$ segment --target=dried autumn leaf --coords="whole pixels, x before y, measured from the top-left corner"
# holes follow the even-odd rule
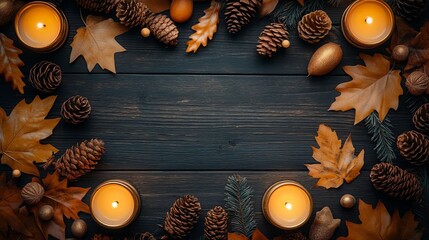
[[[23,61],[17,56],[23,52],[13,45],[13,41],[6,36],[0,32],[0,74],[3,74],[6,82],[11,82],[12,86],[14,90],[18,89],[18,91],[23,95],[25,84],[22,79],[24,76],[22,72],[20,71],[19,67],[24,66]]]
[[[429,21],[426,22],[414,39],[410,41],[408,45],[409,51],[408,61],[405,70],[409,70],[415,68],[422,68],[423,72],[429,73]]]
[[[403,92],[401,85],[401,78],[399,70],[390,70],[390,62],[380,54],[376,54],[372,56],[364,54],[359,54],[367,66],[358,65],[354,66],[344,66],[343,70],[354,79],[351,81],[339,84],[335,89],[342,94],[336,98],[335,102],[330,106],[329,110],[342,111],[347,111],[352,109],[356,109],[354,125],[360,122],[374,111],[378,112],[381,122],[386,116],[390,108],[396,110],[399,103],[399,97]]]
[[[145,3],[150,10],[155,13],[159,13],[167,10],[170,8],[171,2],[170,0],[138,0],[141,2]]]
[[[320,178],[316,185],[327,188],[337,188],[342,185],[344,180],[348,183],[352,182],[360,173],[360,171],[364,164],[364,149],[359,153],[357,157],[354,155],[355,149],[352,143],[350,134],[341,149],[341,140],[339,140],[337,134],[329,127],[321,123],[318,130],[318,136],[315,138],[320,148],[312,147],[313,153],[313,158],[321,164],[304,164],[309,170],[309,176],[316,178]]]
[[[268,240],[268,238],[257,228],[256,228],[252,235],[252,240]]]
[[[259,10],[259,15],[261,18],[273,12],[273,11],[277,5],[279,1],[280,0],[263,0],[261,8]]]
[[[49,119],[45,119],[50,110],[55,102],[56,96],[51,96],[41,100],[37,95],[31,104],[27,104],[24,99],[16,105],[8,117],[5,112],[0,106],[0,149],[1,163],[9,165],[13,169],[18,169],[22,172],[38,176],[39,172],[33,162],[41,163],[47,161],[52,155],[58,151],[55,147],[49,144],[41,144],[40,141],[49,137],[61,118]]]
[[[230,240],[248,240],[250,239],[246,236],[242,234],[238,233],[228,233],[228,235],[227,239]]]
[[[106,19],[96,16],[88,15],[86,19],[86,26],[78,29],[71,45],[72,49],[70,57],[70,63],[76,60],[81,54],[87,62],[88,71],[91,72],[97,63],[102,69],[106,69],[116,74],[114,54],[118,52],[122,52],[127,51],[115,39],[115,37],[126,32],[128,29],[124,26],[110,18]]]
[[[396,209],[391,217],[383,203],[379,201],[375,209],[372,208],[372,205],[368,204],[361,200],[359,200],[359,218],[362,223],[358,224],[346,221],[346,223],[348,230],[348,236],[338,238],[338,240],[359,240],[363,239],[380,240],[420,240],[423,234],[422,229],[418,228],[418,223],[411,211],[407,211],[401,219],[398,209]]]
[[[304,0],[297,0],[300,5],[303,6],[304,6]]]
[[[217,25],[219,21],[219,12],[221,7],[221,3],[216,0],[211,0],[211,6],[204,11],[205,15],[199,19],[199,23],[193,26],[192,29],[196,31],[189,38],[191,39],[187,43],[188,46],[186,50],[187,53],[192,52],[196,52],[200,46],[200,45],[207,46],[207,39],[212,39],[214,34],[217,30]]]

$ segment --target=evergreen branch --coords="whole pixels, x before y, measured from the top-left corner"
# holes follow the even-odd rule
[[[365,125],[368,130],[368,132],[371,136],[371,141],[376,144],[374,148],[376,152],[377,158],[382,162],[386,162],[391,163],[396,157],[393,148],[395,142],[395,138],[394,134],[392,130],[393,126],[388,116],[385,117],[384,121],[380,121],[377,113],[373,111],[365,120]]]
[[[295,0],[284,0],[279,2],[275,10],[270,14],[274,22],[275,21],[280,22],[286,25],[290,29],[296,28],[297,24],[301,20],[302,16],[308,13],[312,12],[316,10],[322,9],[325,2],[325,0],[308,0],[304,2],[304,6],[302,6]]]
[[[249,186],[246,178],[239,175],[228,176],[226,187],[225,185],[225,208],[229,213],[231,226],[233,231],[244,235],[250,238],[257,225],[255,219],[255,214],[254,210],[252,197],[253,189]]]
[[[420,106],[424,104],[429,102],[429,100],[427,96],[425,95],[416,96],[411,94],[412,93],[407,92],[405,96],[406,96],[406,98],[405,102],[407,106],[407,107],[412,114],[414,114]]]

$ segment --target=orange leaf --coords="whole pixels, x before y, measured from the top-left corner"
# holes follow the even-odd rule
[[[228,240],[249,240],[249,238],[242,234],[238,233],[228,233]]]
[[[150,10],[155,13],[159,13],[168,10],[170,7],[170,0],[138,0],[141,2],[145,3]]]
[[[24,92],[24,88],[25,84],[22,79],[24,76],[22,72],[20,71],[19,67],[24,66],[24,64],[18,55],[23,53],[22,51],[13,45],[13,41],[6,36],[0,32],[0,74],[3,74],[6,82],[11,82],[13,89],[17,89],[22,95]]]
[[[312,147],[313,153],[313,158],[321,164],[304,164],[309,170],[309,176],[316,178],[320,178],[316,185],[317,186],[321,186],[327,188],[337,188],[342,185],[344,180],[348,183],[352,182],[360,173],[360,171],[364,163],[364,149],[359,153],[357,157],[353,154],[355,153],[350,134],[345,142],[341,150],[341,140],[339,140],[337,134],[329,127],[321,123],[318,130],[318,136],[315,138],[320,148]]]
[[[280,0],[263,0],[263,2],[261,8],[259,10],[259,15],[261,18],[273,12],[273,11],[277,5],[279,1]]]
[[[252,235],[252,240],[268,240],[268,238],[257,228],[256,228]]]
[[[300,5],[303,6],[304,6],[304,0],[297,0]]]
[[[9,116],[7,116],[4,110],[0,107],[0,149],[1,163],[9,165],[13,169],[18,169],[22,172],[38,176],[39,172],[33,162],[46,162],[52,155],[58,151],[55,147],[49,144],[40,144],[39,141],[45,139],[51,135],[53,130],[60,120],[60,118],[52,119],[45,119],[50,110],[55,102],[56,96],[50,96],[43,100],[36,96],[32,103],[28,104],[23,100],[17,104]]]
[[[122,52],[127,51],[115,39],[115,37],[124,33],[128,30],[126,27],[110,18],[106,19],[99,17],[88,15],[86,19],[86,27],[81,27],[77,30],[77,34],[75,35],[71,44],[72,49],[70,57],[70,63],[76,60],[81,54],[87,62],[88,71],[91,72],[97,63],[102,69],[106,69],[116,74],[114,54],[118,52]]]
[[[336,98],[335,101],[328,110],[344,111],[356,109],[354,125],[360,122],[376,110],[382,122],[386,116],[390,108],[397,110],[399,102],[399,95],[403,94],[401,83],[400,70],[390,70],[390,62],[384,58],[381,54],[376,54],[372,56],[364,54],[359,54],[367,66],[358,65],[356,66],[347,66],[343,67],[344,71],[353,78],[352,81],[339,84],[335,89],[342,94]]]
[[[221,7],[221,3],[216,0],[211,0],[211,6],[204,11],[205,15],[199,19],[199,23],[193,26],[192,29],[196,31],[189,38],[191,39],[187,43],[188,46],[186,50],[187,53],[192,52],[196,52],[201,45],[206,46],[207,44],[207,39],[212,39],[214,34],[217,30],[217,25],[219,21],[219,12]]]
[[[362,223],[358,224],[347,221],[346,223],[348,230],[348,236],[338,238],[338,240],[359,240],[363,239],[380,240],[420,240],[423,234],[422,229],[418,228],[418,222],[414,220],[414,216],[410,211],[406,212],[402,218],[400,218],[399,211],[396,209],[393,214],[392,218],[383,203],[379,201],[376,207],[373,209],[372,205],[366,203],[359,199],[359,218]]]

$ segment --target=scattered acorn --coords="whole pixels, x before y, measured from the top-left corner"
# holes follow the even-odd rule
[[[149,37],[150,35],[150,30],[147,28],[143,28],[141,31],[141,35],[144,37]]]
[[[409,52],[409,50],[407,46],[403,45],[398,45],[396,46],[395,46],[392,52],[392,58],[397,61],[404,61],[408,58]]]
[[[290,45],[291,45],[289,40],[283,40],[282,43],[282,47],[286,49],[290,47]]]
[[[354,196],[350,194],[345,194],[341,197],[340,202],[341,206],[345,208],[351,208],[355,206],[356,202],[356,200]]]
[[[178,23],[183,23],[187,21],[191,18],[193,11],[193,0],[172,0],[170,8],[170,16],[172,20]]]
[[[85,221],[81,219],[78,219],[74,221],[71,226],[71,231],[74,237],[78,238],[82,238],[87,232],[87,225]]]
[[[12,172],[12,176],[15,178],[19,178],[21,175],[21,171],[18,169],[14,169]]]
[[[43,221],[47,221],[51,220],[54,215],[54,210],[52,206],[48,205],[43,205],[43,206],[39,208],[39,216]]]
[[[332,42],[325,44],[317,49],[312,56],[309,62],[308,67],[308,76],[321,76],[326,74],[334,70],[341,61],[343,56],[343,52],[340,45]]]

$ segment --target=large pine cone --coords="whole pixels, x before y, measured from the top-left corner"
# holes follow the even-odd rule
[[[429,93],[429,76],[425,73],[421,71],[414,71],[406,78],[406,82],[405,84],[407,88],[410,93],[417,96],[425,93]]]
[[[227,238],[228,231],[227,227],[228,221],[228,215],[226,211],[220,206],[215,206],[215,207],[207,212],[207,215],[205,219],[204,229],[204,233],[205,239],[210,240],[226,240]]]
[[[134,0],[120,0],[120,1],[117,6],[116,11],[116,15],[117,17],[120,21],[120,23],[126,26],[131,28],[142,25],[143,19],[143,18],[148,16],[143,15],[149,11],[145,11],[147,8],[146,4],[142,2]]]
[[[78,124],[83,122],[87,119],[89,118],[91,111],[91,106],[89,100],[85,97],[77,95],[66,100],[62,105],[60,113],[63,119],[67,122],[73,124]]]
[[[21,195],[24,202],[30,205],[32,205],[36,204],[41,200],[44,195],[44,189],[42,185],[36,182],[29,182],[31,183],[27,183],[21,191]]]
[[[427,134],[425,135],[429,135],[429,103],[425,103],[427,104],[424,104],[417,109],[413,116],[413,122],[416,129],[421,132]]]
[[[201,204],[195,196],[189,195],[184,195],[184,196],[176,200],[170,209],[167,213],[165,218],[163,228],[169,235],[173,239],[182,239],[189,234],[196,224],[197,224],[201,210]]]
[[[418,166],[423,165],[429,163],[429,137],[426,136],[416,131],[412,130],[404,133],[398,136],[397,141],[397,146],[399,150],[401,155],[408,161],[412,164]]]
[[[269,57],[273,57],[272,56],[278,49],[282,47],[282,43],[284,40],[288,40],[288,34],[289,34],[285,26],[281,23],[269,23],[271,24],[267,25],[261,33],[259,37],[257,47],[256,47],[258,54]]]
[[[87,10],[98,13],[109,13],[115,9],[120,0],[75,0],[76,3],[81,7]]]
[[[174,23],[171,19],[166,16],[162,14],[150,14],[144,21],[144,26],[147,26],[156,39],[163,43],[167,45],[174,46],[178,45],[178,40],[179,32],[176,25]]]
[[[412,174],[398,167],[388,163],[378,163],[371,168],[370,178],[374,187],[378,190],[391,197],[401,200],[412,200],[419,201],[422,196],[423,189],[418,179]]]
[[[42,92],[49,93],[55,90],[61,83],[62,77],[62,73],[61,69],[57,64],[47,61],[42,61],[35,64],[30,70],[28,80],[31,85],[37,90]]]
[[[55,168],[60,175],[67,178],[69,180],[74,180],[91,171],[95,168],[95,166],[101,158],[105,151],[104,142],[100,139],[93,139],[89,140],[86,140],[77,145],[67,149],[65,153],[54,163]]]
[[[235,34],[241,30],[245,26],[250,23],[250,22],[255,16],[262,4],[262,0],[227,0],[225,10],[225,16],[227,27],[228,33]]]
[[[322,10],[317,10],[307,14],[302,17],[298,24],[298,33],[300,38],[305,41],[309,43],[316,43],[323,39],[329,32],[332,26],[332,22],[327,13]]]
[[[415,19],[419,17],[425,10],[425,1],[423,0],[396,0],[396,5],[393,7],[396,15],[400,16],[410,21]]]

